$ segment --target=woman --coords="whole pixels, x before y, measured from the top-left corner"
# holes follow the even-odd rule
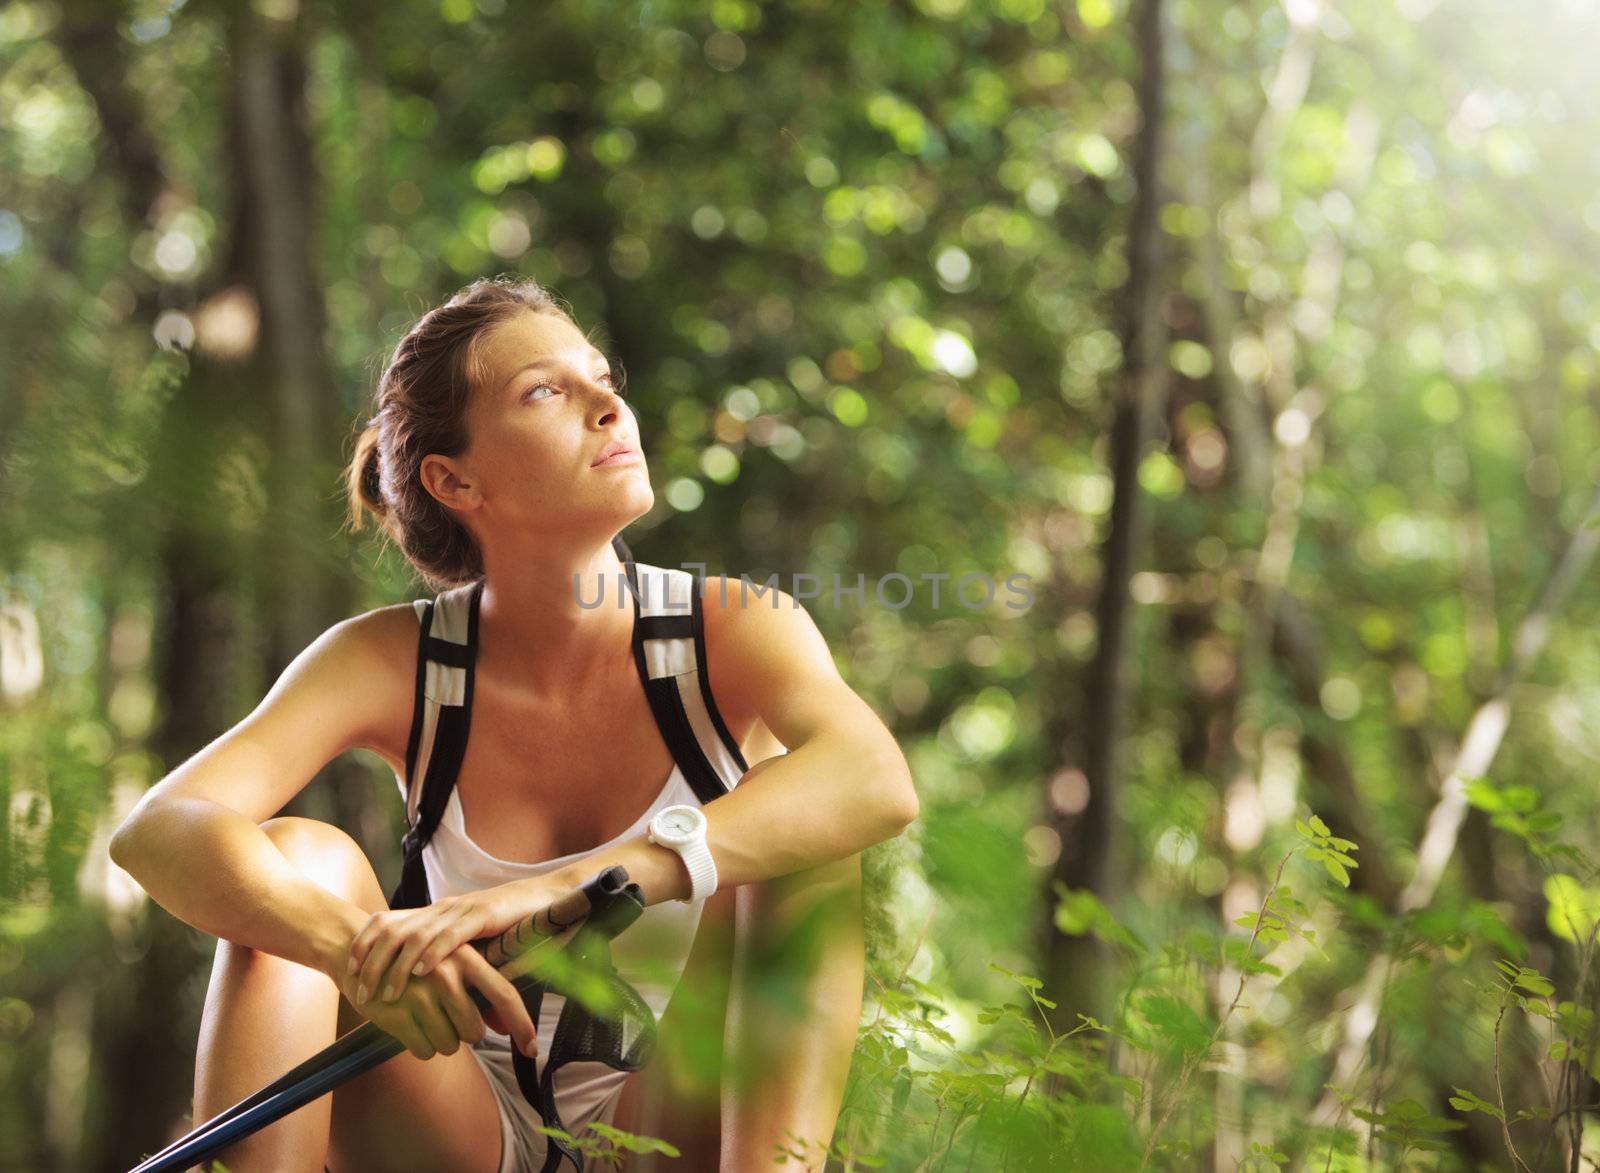
[[[756,600],[716,577],[705,580],[700,606],[701,694],[733,759],[764,757],[703,810],[705,861],[651,837],[663,809],[700,806],[678,750],[666,747],[637,647],[638,607],[593,604],[627,570],[614,538],[654,504],[636,421],[605,359],[549,294],[530,281],[479,280],[421,318],[399,344],[380,381],[376,419],[361,436],[349,475],[353,513],[372,512],[415,567],[444,590],[434,602],[383,607],[336,624],[300,653],[252,714],[153,786],[115,834],[110,853],[166,910],[221,939],[201,1026],[194,1117],[204,1120],[318,1050],[363,1016],[402,1039],[408,1052],[244,1142],[223,1158],[230,1169],[539,1169],[546,1144],[512,1074],[511,1048],[542,1057],[554,1018],[533,1022],[506,980],[469,944],[537,913],[604,867],[620,863],[642,887],[648,907],[615,944],[620,973],[629,939],[647,942],[667,957],[665,978],[635,961],[641,992],[659,1016],[696,930],[710,867],[718,891],[839,867],[915,819],[918,804],[904,756],[872,710],[844,684],[816,627],[788,596]],[[421,907],[390,910],[369,862],[344,832],[306,819],[273,817],[329,760],[360,746],[393,767],[416,819],[422,756],[446,762],[448,796],[426,845],[409,842],[408,876],[427,890]],[[820,1106],[756,1104],[722,1141],[724,1167],[763,1168],[796,1121],[830,1133],[838,1098]],[[612,1119],[625,1080],[603,1067],[556,1089],[565,1127]],[[419,638],[420,616],[472,616],[471,683],[450,695],[452,649]],[[452,752],[438,719],[453,704],[471,716]],[[488,1023],[470,1000],[469,987],[489,999]]]

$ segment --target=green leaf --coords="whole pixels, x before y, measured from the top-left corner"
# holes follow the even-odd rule
[[[1546,919],[1550,931],[1563,940],[1576,944],[1587,938],[1600,914],[1600,890],[1586,888],[1573,877],[1564,873],[1555,873],[1546,877],[1542,889],[1548,904]]]
[[[1200,1017],[1191,1007],[1175,998],[1165,995],[1155,995],[1144,998],[1139,1005],[1140,1012],[1156,1033],[1177,1046],[1186,1054],[1197,1054],[1205,1050],[1211,1043],[1212,1026]]]
[[[1492,815],[1498,814],[1509,810],[1502,791],[1483,777],[1464,781],[1463,792],[1470,805]]]
[[[1073,890],[1058,882],[1053,885],[1058,898],[1053,920],[1057,928],[1064,933],[1075,936],[1091,934],[1134,955],[1145,953],[1144,943],[1116,920],[1114,916],[1093,893],[1086,890]]]
[[[1520,971],[1514,983],[1519,987],[1541,996],[1549,996],[1554,994],[1555,989],[1554,985],[1535,970],[1525,968]]]
[[[1240,964],[1243,970],[1250,973],[1263,973],[1281,977],[1282,973],[1281,968],[1252,957],[1245,957]]]
[[[1449,1099],[1452,1107],[1464,1112],[1480,1112],[1501,1120],[1505,1117],[1498,1107],[1467,1089],[1455,1087],[1456,1096]]]
[[[615,1148],[636,1153],[659,1152],[674,1158],[681,1155],[680,1151],[669,1143],[658,1138],[631,1133],[599,1121],[589,1123],[588,1129],[611,1143]]]

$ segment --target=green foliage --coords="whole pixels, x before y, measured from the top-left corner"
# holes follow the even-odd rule
[[[1461,1122],[1433,1116],[1415,1100],[1407,1098],[1392,1104],[1387,1112],[1374,1112],[1361,1109],[1351,1109],[1356,1117],[1373,1125],[1380,1140],[1396,1146],[1398,1151],[1395,1161],[1400,1166],[1409,1151],[1445,1152],[1448,1148],[1442,1134],[1467,1127]]]
[[[1554,862],[1577,860],[1583,855],[1579,849],[1556,838],[1556,833],[1563,829],[1566,820],[1558,813],[1541,807],[1542,797],[1535,787],[1524,785],[1496,786],[1486,779],[1477,778],[1463,781],[1466,797],[1475,808],[1489,813],[1491,824],[1523,841],[1537,858]]]
[[[1311,815],[1309,822],[1296,820],[1295,829],[1309,845],[1303,849],[1304,858],[1322,862],[1329,875],[1342,886],[1348,888],[1350,883],[1348,871],[1359,866],[1348,853],[1359,849],[1353,841],[1333,836],[1325,823],[1317,815]]]
[[[1600,917],[1600,890],[1584,887],[1574,877],[1563,874],[1553,874],[1545,878],[1542,888],[1543,894],[1548,902],[1547,923],[1553,934],[1572,943],[1581,944],[1593,933],[1597,917]]]
[[[1135,955],[1144,953],[1146,948],[1137,936],[1120,923],[1117,919],[1093,893],[1086,890],[1070,890],[1058,881],[1054,887],[1058,900],[1054,916],[1055,927],[1062,932],[1071,935],[1091,934],[1107,943]]]
[[[1566,1166],[1586,1075],[1600,1076],[1594,1012],[1600,799],[1586,772],[1600,751],[1600,588],[1580,566],[1564,606],[1525,627],[1572,532],[1588,533],[1599,436],[1591,15],[1579,5],[1312,3],[1168,1],[1157,234],[1135,240],[1143,0],[914,0],[913,4],[552,2],[533,20],[504,0],[401,0],[372,21],[336,5],[22,2],[0,10],[0,340],[0,1168],[114,1169],[184,1118],[213,941],[160,915],[107,859],[106,836],[141,792],[253,708],[286,658],[337,618],[424,593],[395,549],[336,536],[340,460],[390,346],[414,317],[472,278],[506,269],[546,282],[623,357],[658,505],[628,536],[643,559],[741,572],[913,578],[908,606],[822,597],[809,606],[845,674],[905,747],[923,802],[918,825],[865,857],[868,1003],[836,1135],[787,1139],[783,1162],[902,1169],[1464,1168],[1498,1142],[1509,1165]],[[357,834],[387,880],[399,803],[386,764],[340,762],[299,801]],[[1113,778],[1086,780],[1107,576],[1128,538],[1131,611]],[[249,13],[285,18],[272,77],[305,81],[269,114],[297,157],[265,176],[239,133]],[[1405,903],[1430,828],[1451,825],[1453,760],[1486,730],[1502,729],[1434,891]],[[1148,440],[1120,486],[1117,410],[1139,361],[1156,365]],[[1029,575],[1029,609],[952,603],[961,574]],[[1160,338],[1131,336],[1128,281],[1152,260]],[[603,1163],[654,1142],[597,1125],[577,1141]],[[695,1020],[695,1067],[715,1063],[718,1024]],[[809,922],[781,956],[794,973],[818,942]],[[1510,680],[1501,675],[1540,632],[1549,642]],[[1139,527],[1119,533],[1132,487],[1144,508]]]
[[[1238,1164],[1239,1173],[1268,1173],[1291,1162],[1289,1155],[1279,1151],[1269,1143],[1252,1142],[1249,1155]]]
[[[620,1166],[626,1154],[661,1153],[673,1159],[682,1155],[675,1146],[658,1138],[634,1134],[598,1121],[591,1121],[581,1133],[575,1135],[565,1130],[551,1126],[535,1125],[535,1129],[540,1133],[563,1140],[573,1145],[587,1162],[598,1162],[605,1165]]]
[[[797,1162],[803,1169],[822,1168],[829,1159],[840,1162],[846,1167],[881,1168],[887,1164],[885,1159],[865,1154],[854,1153],[839,1143],[824,1144],[803,1138],[788,1130],[784,1142],[778,1145],[773,1159],[776,1164],[785,1165],[792,1161]]]

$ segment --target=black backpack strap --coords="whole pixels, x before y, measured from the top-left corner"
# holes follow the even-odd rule
[[[652,1008],[614,968],[610,940],[643,913],[643,897],[632,884],[626,894],[595,914],[566,947],[574,987],[593,992],[598,979],[602,1008],[597,1013],[574,993],[567,992],[541,1073],[535,1060],[512,1048],[513,1067],[524,1098],[537,1109],[544,1125],[566,1131],[556,1103],[553,1075],[558,1068],[573,1061],[600,1062],[620,1071],[642,1070],[653,1053],[657,1037],[657,1023]],[[547,1155],[540,1173],[555,1173],[565,1159],[580,1173],[585,1169],[582,1154],[572,1143],[546,1133]],[[541,982],[524,993],[524,1002],[535,1022],[549,983]]]
[[[424,721],[426,676],[428,644],[433,612],[437,604],[434,600],[424,601],[419,609],[420,618],[417,648],[413,711],[405,761],[405,777],[408,785],[407,801],[410,805],[410,783],[415,777],[419,749]]]
[[[464,756],[470,725],[479,612],[483,583],[480,579],[469,586],[444,593],[426,608],[422,616],[413,722],[407,754],[408,807],[409,829],[402,842],[402,874],[390,900],[391,908],[421,907],[430,900],[422,852],[437,828],[445,810]]]
[[[483,586],[481,579],[465,587],[456,588],[419,607],[420,625],[414,707],[406,764],[408,834],[403,838],[401,877],[391,897],[392,908],[420,907],[430,901],[422,853],[442,818],[463,759],[470,722],[479,608]],[[623,564],[632,564],[632,553],[619,534],[611,543]]]
[[[635,663],[657,726],[680,770],[703,805],[730,791],[749,768],[713,701],[706,672],[703,621],[703,579],[682,570],[635,564],[631,559],[625,563],[628,586],[635,605],[634,646]]]
[[[740,747],[728,729],[713,698],[709,683],[704,628],[704,604],[705,582],[701,576],[694,576],[692,592],[692,633],[696,666],[695,677],[700,689],[701,706],[716,732],[731,761],[724,766],[719,766],[719,772],[725,776],[730,768],[738,771],[738,776],[742,777],[749,767]]]

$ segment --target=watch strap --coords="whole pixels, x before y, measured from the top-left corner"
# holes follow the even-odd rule
[[[692,842],[677,850],[689,873],[691,884],[691,894],[682,902],[691,903],[703,900],[714,894],[718,885],[718,877],[714,859],[703,833]]]
[[[689,875],[691,886],[690,895],[678,899],[684,903],[693,903],[707,898],[716,892],[718,880],[715,862],[706,840],[704,812],[698,808],[689,808],[700,817],[700,827],[688,843],[678,843],[658,838],[655,826],[656,821],[673,808],[669,807],[657,813],[646,833],[649,841],[673,850],[681,859]]]

